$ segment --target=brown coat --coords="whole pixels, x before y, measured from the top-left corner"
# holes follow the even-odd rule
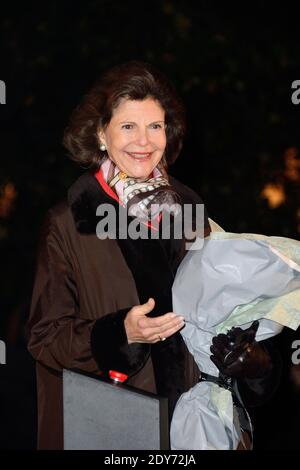
[[[28,349],[36,360],[38,395],[38,449],[62,449],[63,445],[62,368],[74,368],[100,375],[110,368],[118,368],[132,376],[127,383],[142,389],[167,395],[171,401],[173,407],[179,395],[197,381],[198,371],[192,357],[187,351],[179,334],[155,347],[147,345],[127,345],[123,321],[128,310],[133,306],[145,302],[150,295],[156,299],[156,315],[171,311],[171,287],[177,265],[184,254],[182,240],[164,246],[158,240],[142,245],[138,245],[111,239],[101,240],[95,235],[95,224],[100,220],[96,216],[96,208],[101,202],[113,202],[90,172],[86,172],[73,184],[68,193],[68,199],[48,211],[41,233],[29,324],[29,338]],[[172,186],[181,196],[182,202],[201,203],[200,198],[190,189],[170,177]]]

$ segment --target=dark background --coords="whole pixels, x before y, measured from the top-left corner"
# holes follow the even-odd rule
[[[38,231],[46,210],[64,195],[68,187],[81,171],[69,160],[61,143],[63,131],[71,111],[101,72],[113,65],[132,59],[141,59],[155,64],[174,82],[187,107],[188,119],[188,132],[182,153],[169,172],[197,191],[205,201],[210,216],[227,231],[261,233],[300,239],[300,161],[298,151],[300,144],[299,127],[300,107],[291,103],[292,82],[300,78],[299,21],[292,2],[280,2],[281,6],[265,1],[244,2],[184,1],[117,1],[106,0],[73,2],[53,0],[48,2],[9,2],[1,6],[0,27],[0,79],[6,82],[6,105],[0,105],[0,337],[7,344],[7,365],[0,365],[0,448],[34,448],[36,423],[34,362],[26,351],[25,326],[29,311]],[[299,419],[299,371],[291,381],[291,343],[300,333],[286,330],[276,341],[283,357],[284,369],[281,386],[269,403],[253,413],[256,429],[256,448],[271,449],[298,448],[299,433],[296,424]]]

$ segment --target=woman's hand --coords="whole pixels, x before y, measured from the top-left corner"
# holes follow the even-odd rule
[[[255,337],[259,322],[255,321],[248,329],[244,330],[240,328],[233,328],[226,334],[220,334],[214,337],[212,341],[212,345],[210,349],[213,354],[211,357],[212,362],[216,365],[222,374],[229,377],[240,378],[257,378],[262,377],[270,372],[272,366],[271,359],[268,353],[259,343],[255,341]]]
[[[124,323],[128,341],[129,344],[134,343],[155,343],[166,339],[181,329],[185,325],[183,317],[179,316],[173,312],[170,312],[160,316],[152,318],[146,315],[153,310],[155,303],[154,298],[149,298],[145,304],[133,306],[125,317]]]

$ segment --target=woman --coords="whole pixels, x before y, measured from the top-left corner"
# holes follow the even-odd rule
[[[29,325],[30,335],[28,349],[37,361],[38,403],[38,449],[63,449],[62,418],[62,368],[74,368],[105,376],[111,368],[129,375],[128,384],[168,397],[170,416],[180,395],[198,381],[199,372],[179,333],[184,326],[182,318],[172,311],[171,289],[176,270],[186,250],[185,238],[161,237],[162,220],[169,215],[170,225],[174,224],[178,212],[171,213],[171,207],[183,209],[186,203],[195,207],[202,202],[198,195],[167,173],[168,165],[174,162],[180,150],[185,129],[183,108],[173,88],[163,76],[149,64],[130,62],[110,70],[100,78],[74,111],[64,137],[64,144],[75,161],[88,169],[69,189],[67,199],[48,211],[42,231]],[[127,224],[137,219],[150,236],[137,238],[118,236],[121,227],[118,222],[115,237],[98,236],[99,210],[104,204],[128,215]],[[206,214],[203,226],[195,228],[207,235],[210,230]],[[158,204],[164,204],[164,210],[157,210]],[[151,237],[154,232],[160,236]],[[254,367],[256,357],[253,352]]]

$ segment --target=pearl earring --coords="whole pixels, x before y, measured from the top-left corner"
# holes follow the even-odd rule
[[[101,151],[105,151],[106,149],[106,148],[105,144],[101,143],[100,145],[100,149]]]

